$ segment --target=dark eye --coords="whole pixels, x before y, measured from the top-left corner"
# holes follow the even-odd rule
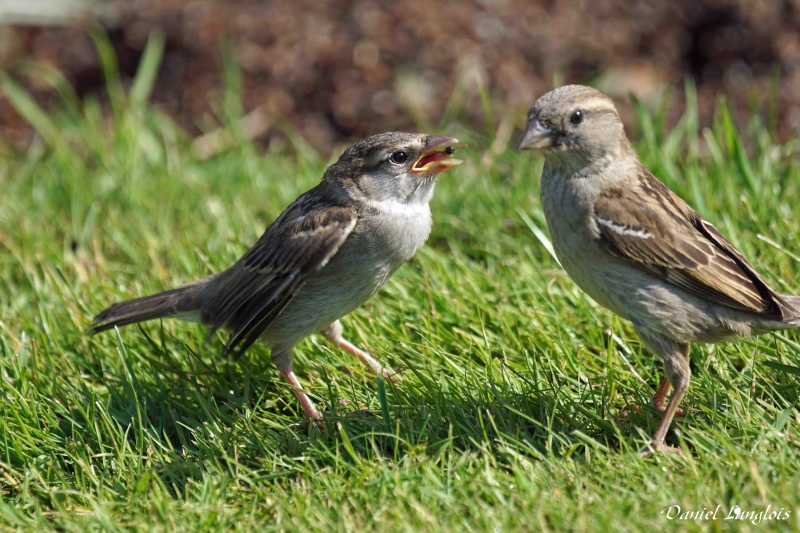
[[[408,158],[407,152],[399,151],[394,153],[390,156],[390,161],[396,164],[401,164],[406,162]]]
[[[584,113],[580,110],[575,110],[572,114],[570,118],[571,123],[575,125],[577,125],[581,123],[584,117]]]

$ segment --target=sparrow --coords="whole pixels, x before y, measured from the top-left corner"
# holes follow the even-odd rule
[[[541,201],[554,249],[561,265],[578,286],[599,303],[632,324],[643,345],[663,362],[666,376],[653,399],[653,406],[663,413],[650,443],[641,451],[644,456],[660,450],[678,451],[663,444],[667,432],[690,383],[689,343],[715,343],[800,326],[800,297],[777,293],[723,235],[643,166],[630,144],[613,101],[599,90],[571,84],[554,90],[540,97],[528,111],[527,125],[519,144],[519,150],[541,150],[545,160],[541,181]],[[673,389],[668,405],[664,405],[670,385]]]
[[[320,184],[300,196],[269,226],[259,240],[231,268],[168,291],[115,304],[98,314],[89,328],[89,334],[144,321],[169,317],[199,322],[210,328],[209,337],[220,328],[231,332],[221,355],[238,357],[258,339],[271,348],[271,359],[295,393],[307,417],[318,420],[322,418],[293,371],[293,346],[310,334],[321,333],[324,338],[359,359],[369,371],[391,377],[390,371],[370,355],[344,338],[339,319],[361,306],[387,282],[394,272],[426,242],[433,224],[429,205],[439,175],[463,162],[452,157],[457,139],[440,136],[392,132],[371,136],[352,145],[326,170]]]

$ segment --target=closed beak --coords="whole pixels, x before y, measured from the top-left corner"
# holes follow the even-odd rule
[[[541,123],[537,117],[528,122],[527,126],[520,140],[518,147],[519,150],[539,150],[552,147],[555,143],[555,132]]]

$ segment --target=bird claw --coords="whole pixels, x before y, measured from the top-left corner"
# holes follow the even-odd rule
[[[307,430],[312,424],[316,424],[317,428],[324,431],[327,427],[323,418],[315,419],[306,418],[289,426],[289,429],[294,431]],[[356,409],[340,416],[348,418],[362,417],[367,418],[373,418],[377,416],[374,413],[365,409]],[[346,407],[355,404],[351,400],[343,399],[337,402],[338,407]]]
[[[629,411],[633,411],[637,413],[641,413],[642,409],[640,406],[633,404],[628,404],[620,411],[617,417],[618,420],[626,420],[629,415]]]
[[[648,458],[652,456],[657,452],[660,453],[662,452],[673,453],[679,456],[683,455],[681,449],[672,446],[668,446],[663,443],[651,442],[640,451],[640,455],[644,458]]]
[[[325,422],[321,419],[305,419],[298,422],[289,425],[289,429],[293,431],[306,431],[310,427],[312,423],[316,425],[317,428],[321,430],[325,430],[326,428]]]
[[[395,383],[399,383],[402,378],[398,375],[401,371],[405,370],[406,366],[399,366],[392,369],[385,367],[373,367],[369,365],[366,367],[375,375],[379,375]],[[354,375],[350,368],[344,366],[340,366],[336,368],[344,374],[348,376]]]
[[[633,404],[628,404],[618,413],[618,420],[626,420],[629,415],[629,411],[635,411],[638,415],[642,413],[643,409],[641,406]],[[663,401],[659,402],[654,397],[652,405],[655,409],[664,414],[666,408]],[[684,409],[678,408],[674,415],[675,417],[684,418],[686,417],[686,412]]]
[[[360,416],[365,417],[375,417],[376,415],[370,411],[365,409],[357,409],[349,413],[342,415],[345,417],[356,417]],[[345,407],[349,406],[354,405],[353,401],[345,399],[338,400],[338,407]]]
[[[365,409],[359,409],[349,413],[343,416],[349,417],[347,418],[354,417],[374,418],[377,416],[370,411]]]
[[[384,378],[389,380],[394,383],[398,383],[402,380],[402,376],[400,374],[406,367],[402,365],[392,368],[394,369],[382,368],[382,374]]]

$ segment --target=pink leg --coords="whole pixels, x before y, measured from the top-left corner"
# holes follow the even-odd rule
[[[641,455],[647,457],[658,451],[670,451],[680,454],[680,449],[664,445],[664,440],[678,408],[677,407],[685,393],[687,387],[681,387],[675,389],[668,405],[657,427],[650,444],[641,451]]]
[[[653,407],[662,413],[664,413],[666,409],[665,402],[671,385],[668,379],[664,378],[661,383],[651,402]],[[626,419],[630,410],[641,414],[642,409],[638,405],[632,404],[628,404],[620,413],[618,417],[620,419]],[[685,411],[681,409],[677,409],[674,416],[681,417],[685,417]]]
[[[322,416],[318,411],[310,399],[304,391],[301,384],[292,370],[291,369],[287,371],[281,369],[281,373],[288,383],[293,386],[293,391],[303,408],[307,417],[316,420],[321,420]]]
[[[668,451],[680,453],[679,449],[666,446],[664,441],[672,421],[678,410],[679,405],[689,385],[691,372],[689,362],[689,344],[679,345],[670,341],[662,342],[658,345],[661,349],[660,355],[663,360],[667,377],[673,388],[673,393],[658,425],[650,443],[641,451],[641,455],[647,457],[658,451]],[[663,393],[669,389],[662,384],[659,388],[659,393]]]
[[[668,379],[664,378],[652,400],[652,404],[654,408],[663,413],[664,413],[666,409],[665,404],[669,390],[671,385]],[[685,417],[687,413],[682,409],[676,409],[674,416],[681,417]]]
[[[397,378],[390,369],[387,368],[369,354],[363,351],[342,337],[342,326],[338,320],[320,333],[330,342],[359,359],[364,366],[371,372],[377,375],[381,375],[397,383]]]

